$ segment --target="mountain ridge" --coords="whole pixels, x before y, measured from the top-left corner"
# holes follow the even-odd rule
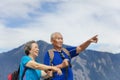
[[[91,50],[86,50],[82,52],[78,56],[72,59],[72,61],[74,77],[75,80],[119,80],[120,78],[119,76],[120,72],[120,54],[114,54],[107,52],[103,52]],[[15,48],[7,52],[1,53],[0,56],[0,62],[1,60],[0,65],[1,63],[0,70],[1,70],[0,73],[0,80],[7,80],[7,75],[17,69],[19,65],[21,57],[25,55],[23,48],[24,43],[23,45],[22,45],[17,48]],[[52,48],[52,45],[42,40],[41,40],[37,41],[37,42],[40,48],[39,56],[37,57],[37,61],[41,63],[43,63],[43,58],[44,54],[47,50]],[[70,47],[67,45],[62,45],[65,47]],[[112,76],[113,75],[115,76]]]

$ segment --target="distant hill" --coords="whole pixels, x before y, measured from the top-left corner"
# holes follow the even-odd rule
[[[74,80],[120,80],[120,75],[119,77],[120,71],[120,54],[114,54],[105,52],[101,52],[90,50],[86,50],[84,51],[78,56],[72,59],[72,66],[74,74]],[[19,65],[21,57],[25,55],[24,53],[23,46],[22,44],[21,46],[10,51],[3,53],[0,54],[0,80],[7,80],[7,75],[17,69]],[[40,52],[38,57],[37,60],[38,61],[42,63],[43,63],[43,58],[44,54],[48,49],[52,48],[52,46],[46,42],[41,40],[39,41],[38,42],[40,48]],[[68,45],[64,45],[64,47],[68,47]]]

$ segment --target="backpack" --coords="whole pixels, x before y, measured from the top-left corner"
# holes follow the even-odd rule
[[[54,51],[57,51],[55,49],[52,49],[48,50],[48,51],[50,59],[50,65],[54,65],[52,63],[54,56]],[[62,49],[70,58],[70,53],[69,52],[66,48],[62,48]]]
[[[48,49],[48,53],[50,58],[50,65],[53,66],[52,62],[54,57],[54,51],[57,51],[54,49],[50,49],[49,51]],[[68,50],[64,48],[61,49],[70,57],[70,54]],[[51,80],[53,78],[51,77],[49,78],[43,80]]]
[[[8,80],[19,80],[19,78],[20,66],[19,66],[18,70],[15,71],[9,74],[8,75]],[[27,69],[26,66],[22,75],[22,80],[23,80],[23,78]]]

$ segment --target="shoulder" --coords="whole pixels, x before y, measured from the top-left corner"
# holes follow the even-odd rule
[[[76,50],[76,47],[70,47],[72,46],[64,48],[68,50],[68,51],[75,50]]]
[[[49,56],[49,54],[53,54],[55,50],[54,49],[50,49],[46,51],[48,52],[45,53],[45,56]]]
[[[32,59],[28,56],[24,56],[23,55],[22,60],[27,59]]]
[[[49,49],[47,53],[49,54],[53,54],[55,50],[53,49]]]
[[[20,62],[21,65],[25,65],[31,60],[33,60],[28,56],[23,56],[21,60],[21,64]]]
[[[32,59],[28,56],[23,56],[21,60],[23,62],[27,62],[31,60]]]

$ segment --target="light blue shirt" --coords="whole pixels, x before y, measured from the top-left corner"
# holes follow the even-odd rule
[[[40,80],[41,74],[41,70],[34,69],[30,68],[27,68],[27,69],[24,76],[23,80]],[[20,72],[19,77],[20,79],[18,80],[21,80],[22,75],[27,63],[31,60],[33,60],[28,56],[23,56],[21,60],[20,67]]]

